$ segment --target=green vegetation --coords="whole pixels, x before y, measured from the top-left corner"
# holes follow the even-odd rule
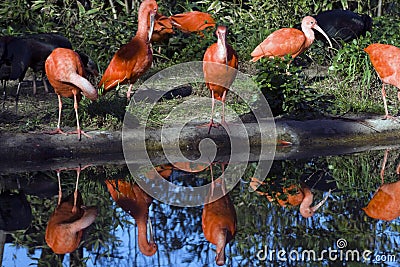
[[[399,4],[395,1],[386,2],[381,10],[382,16],[377,16],[379,0],[360,1],[288,1],[283,5],[277,0],[262,2],[254,0],[243,1],[239,0],[225,1],[202,0],[204,1],[158,1],[159,11],[166,16],[193,10],[199,10],[211,13],[218,23],[229,26],[229,42],[238,53],[240,60],[239,69],[244,73],[251,75],[268,100],[274,115],[287,116],[305,120],[319,115],[367,112],[383,114],[380,91],[380,82],[370,63],[367,55],[363,50],[369,43],[380,42],[400,46],[400,33],[393,25],[399,25]],[[75,49],[84,52],[97,62],[102,73],[117,49],[133,37],[137,26],[137,11],[140,1],[129,1],[69,0],[35,1],[23,0],[19,1],[5,0],[0,3],[0,35],[20,35],[26,33],[58,32],[69,38]],[[333,51],[317,41],[303,54],[287,67],[288,60],[265,60],[255,63],[248,63],[251,51],[271,32],[281,27],[291,27],[299,23],[303,16],[334,8],[343,8],[370,15],[374,21],[374,27],[371,34],[347,44],[343,44],[341,49]],[[162,44],[154,44],[154,58],[153,67],[140,79],[143,81],[159,71],[175,64],[202,59],[205,49],[216,40],[212,30],[204,32],[204,37],[194,34],[189,35],[178,32]],[[57,116],[55,97],[39,97],[40,108],[35,103],[36,97],[25,97],[32,94],[27,87],[21,99],[21,114],[12,115],[13,98],[9,97],[6,103],[9,109],[0,116],[1,129],[27,131],[42,129],[50,124],[55,127]],[[124,84],[121,91],[103,96],[94,104],[84,98],[80,106],[81,125],[87,129],[120,129],[126,105]],[[75,125],[72,107],[66,100],[65,109],[70,116],[63,117],[63,124],[71,127]],[[388,89],[389,111],[396,114],[398,105],[394,90]],[[240,107],[241,103],[229,93],[226,101],[240,112],[247,112],[248,107]],[[153,115],[165,113],[166,106],[175,104],[177,100],[167,100],[154,108]],[[197,86],[193,88],[195,95],[209,96],[209,92],[202,86]],[[151,118],[155,126],[163,124],[163,116]],[[8,90],[12,92],[16,84],[10,83]]]

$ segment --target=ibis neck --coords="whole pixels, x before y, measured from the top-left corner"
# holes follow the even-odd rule
[[[218,39],[217,44],[217,48],[218,46],[217,50],[218,58],[220,58],[225,64],[225,61],[227,57],[227,50],[226,45],[222,40]]]
[[[147,239],[147,218],[139,218],[141,219],[136,219],[136,221],[138,228],[138,243],[140,251],[145,255],[148,256],[154,255],[156,251],[154,244],[149,243]]]
[[[314,32],[311,28],[303,27],[302,26],[302,30],[306,38],[305,47],[310,47],[313,42],[315,38],[315,36]]]
[[[304,198],[300,205],[300,213],[304,214],[311,209],[311,207],[313,200],[313,195],[310,189],[306,187],[303,187],[302,190],[304,194]]]
[[[139,10],[138,21],[138,28],[136,33],[136,37],[138,37],[143,40],[147,40],[148,31],[150,26],[150,19],[149,12],[144,12],[146,11],[141,9]]]
[[[216,244],[216,252],[217,254],[216,259],[217,265],[224,265],[225,263],[225,249],[227,237],[227,229],[222,229],[224,230],[220,231],[217,237]]]

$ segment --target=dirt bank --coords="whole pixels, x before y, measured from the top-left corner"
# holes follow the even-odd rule
[[[301,121],[280,119],[275,121],[278,138],[293,142],[293,146],[278,148],[275,154],[276,159],[296,158],[350,153],[390,146],[396,146],[400,144],[400,123],[392,120],[383,120],[379,117],[351,119],[335,118]],[[41,132],[19,133],[0,132],[0,160],[1,158],[0,169],[9,170],[23,166],[31,167],[43,164],[49,164],[53,168],[56,163],[71,161],[73,165],[77,161],[88,160],[93,163],[98,162],[110,162],[114,160],[123,161],[122,135],[121,131],[90,131],[91,139],[84,136],[79,142],[76,135],[48,135]],[[198,153],[197,148],[201,140],[209,138],[215,142],[219,151],[225,151],[224,148],[229,147],[231,140],[236,140],[240,143],[248,139],[253,152],[261,145],[260,130],[265,134],[264,145],[270,146],[274,145],[272,124],[266,120],[259,123],[246,123],[246,135],[231,129],[230,140],[226,131],[213,128],[210,135],[207,134],[207,129],[194,126],[187,126],[181,129],[167,128],[163,131],[163,144],[161,144],[161,129],[146,130],[145,136],[147,151],[154,158],[159,157],[158,161],[163,162],[163,157],[159,151],[163,149],[169,149],[179,147],[184,151],[190,151],[195,157]],[[133,128],[126,132],[124,137],[130,149],[140,154],[143,146],[143,140],[141,136],[144,130],[140,128]],[[250,155],[250,160],[267,159],[269,155],[258,155],[256,151]],[[225,158],[225,153],[221,152],[218,156]]]

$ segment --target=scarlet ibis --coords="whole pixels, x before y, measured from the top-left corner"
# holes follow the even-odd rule
[[[221,125],[226,125],[224,114],[225,101],[227,92],[232,84],[236,77],[238,65],[238,57],[236,51],[226,42],[227,27],[223,26],[218,26],[216,32],[218,41],[207,48],[203,58],[203,69],[206,85],[211,92],[212,102],[212,106],[211,117],[209,125],[208,133],[210,133],[211,127],[216,126],[213,122],[215,99],[221,101],[223,106],[221,120]]]
[[[314,33],[312,29],[319,31],[328,41],[332,48],[332,44],[325,32],[317,25],[317,21],[312,16],[307,16],[302,19],[302,23],[301,25],[302,31],[294,28],[284,28],[277,30],[272,33],[261,43],[255,48],[251,54],[252,58],[251,61],[255,62],[264,57],[272,58],[277,57],[283,58],[285,56],[290,54],[293,59],[309,48],[313,42],[315,38]]]
[[[140,5],[138,17],[138,28],[135,37],[128,43],[124,45],[116,52],[104,73],[102,78],[98,85],[100,89],[104,85],[104,90],[103,94],[116,87],[121,84],[130,83],[126,98],[130,99],[131,90],[133,85],[151,66],[153,58],[152,50],[150,42],[152,35],[154,24],[155,16],[157,12],[158,8],[157,4],[155,0],[144,0]]]
[[[236,232],[237,218],[235,208],[228,194],[224,196],[213,202],[205,204],[202,213],[202,228],[206,239],[213,244],[216,245],[216,256],[215,260],[217,265],[221,266],[225,264],[225,248],[226,244],[230,242],[234,237]],[[223,192],[225,192],[225,188],[218,188]],[[218,189],[216,188],[212,190],[215,193]]]
[[[319,202],[319,203],[312,207],[311,206],[313,202],[313,194],[308,186],[302,183],[301,185],[293,184],[287,187],[282,188],[283,195],[279,192],[272,196],[264,192],[258,191],[256,190],[257,193],[264,196],[271,202],[277,201],[280,206],[285,207],[289,205],[292,206],[296,206],[300,205],[300,213],[304,218],[308,218],[314,215],[317,210],[325,203],[330,194],[330,190],[323,200]],[[254,189],[259,185],[265,185],[265,183],[260,181],[252,176],[250,186]]]
[[[57,170],[57,174],[59,186],[58,203],[56,208],[50,218],[47,225],[45,239],[49,247],[57,254],[63,254],[70,253],[77,249],[82,238],[83,230],[89,226],[94,222],[97,215],[97,211],[96,207],[84,207],[82,197],[78,189],[78,185],[81,169],[80,167],[76,169],[77,174],[75,191],[62,200],[62,195],[60,174],[61,170]]]
[[[367,206],[363,208],[363,209],[368,216],[372,218],[377,219],[389,221],[396,219],[400,216],[400,181],[395,182],[391,183],[384,183],[384,173],[389,150],[385,151],[384,159],[382,165],[381,175],[382,183],[380,187],[376,191],[373,197],[369,202]],[[400,164],[399,164],[396,171],[398,176],[400,173]]]
[[[157,250],[157,246],[154,241],[151,224],[148,216],[149,207],[152,203],[153,199],[140,188],[137,184],[129,182],[124,181],[106,180],[105,182],[110,193],[115,202],[125,211],[131,215],[135,220],[137,224],[138,228],[138,242],[139,248],[142,253],[147,256],[151,256],[155,254]],[[150,223],[150,241],[147,240],[147,223]]]
[[[197,32],[198,33],[209,27],[215,27],[215,24],[216,25],[214,20],[210,14],[198,11],[190,11],[192,12],[188,12],[180,14],[176,14],[169,17],[172,23],[172,25],[180,30],[185,33]]]
[[[167,17],[159,13],[158,12],[155,16],[155,18],[154,27],[151,39],[151,43],[155,42],[159,43],[163,41],[168,38],[171,34],[175,33],[174,32],[170,18]]]
[[[82,62],[78,54],[70,49],[61,48],[57,48],[50,54],[45,63],[45,69],[49,81],[58,96],[59,104],[59,112],[57,129],[49,134],[63,133],[60,128],[62,105],[61,97],[74,97],[74,106],[77,123],[77,128],[76,132],[78,135],[78,139],[81,140],[81,133],[89,137],[80,127],[78,113],[78,104],[82,96],[81,94],[93,101],[98,98],[98,92],[87,79],[86,80]]]
[[[45,75],[44,67],[45,61],[50,54],[54,49],[59,47],[72,49],[72,45],[69,40],[65,37],[59,34],[51,33],[43,33],[39,34],[32,34],[19,37],[25,40],[26,48],[30,53],[30,61],[27,67],[31,67],[33,71],[33,94],[36,94],[36,73],[41,72],[43,84],[47,93],[48,91],[47,84],[44,79],[44,73]]]
[[[400,48],[391,45],[385,44],[380,44],[376,43],[370,45],[366,48],[364,50],[369,56],[371,62],[382,82],[382,95],[384,104],[385,114],[384,119],[391,118],[393,117],[389,115],[387,105],[386,96],[385,85],[389,84],[397,87],[397,94],[399,102],[400,100]]]
[[[59,47],[72,49],[72,45],[68,39],[61,35],[53,33],[44,33],[40,34],[34,34],[19,36],[7,36],[0,38],[0,66],[1,70],[0,79],[5,81],[12,80],[18,80],[19,81],[16,94],[16,108],[17,110],[20,89],[26,73],[29,67],[33,70],[33,94],[36,94],[37,90],[36,81],[36,74],[40,72],[42,73],[42,80],[46,92],[48,92],[47,84],[44,79],[45,70],[45,61],[54,49]],[[92,75],[97,76],[98,73],[96,64],[86,54],[78,52],[82,60],[86,73]],[[5,68],[10,71],[4,71]],[[4,88],[6,85],[4,82]],[[4,99],[6,96],[4,93]]]

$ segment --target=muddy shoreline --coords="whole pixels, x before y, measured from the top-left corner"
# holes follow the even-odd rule
[[[289,159],[352,153],[373,149],[379,149],[400,146],[400,123],[392,120],[382,120],[380,116],[364,118],[330,118],[314,120],[301,121],[282,119],[275,120],[276,132],[279,138],[294,143],[290,146],[284,147],[278,146],[275,155],[275,159]],[[41,132],[23,133],[0,133],[0,169],[2,173],[45,168],[54,169],[61,166],[67,167],[79,164],[92,164],[96,165],[109,163],[122,164],[124,160],[121,131],[92,131],[87,133],[93,138],[82,137],[82,141],[78,141],[76,135],[48,135]],[[229,158],[229,153],[225,148],[230,146],[230,140],[226,132],[222,129],[213,129],[209,136],[205,128],[200,128],[193,125],[178,129],[171,127],[164,129],[164,141],[161,145],[161,129],[146,130],[145,137],[147,148],[143,149],[142,129],[138,128],[130,129],[124,137],[129,146],[129,150],[138,154],[137,158],[139,164],[143,156],[143,162],[148,155],[154,163],[162,163],[167,160],[161,151],[179,147],[183,152],[188,150],[193,157],[200,155],[197,148],[201,140],[208,138],[212,139],[217,145],[217,160],[223,160]],[[273,146],[273,125],[268,121],[260,121],[259,125],[255,123],[245,123],[247,134],[242,134],[235,132],[229,135],[240,143],[242,139],[249,140],[251,151],[249,159],[255,161],[262,159],[271,159],[271,155],[258,155],[257,148],[261,145],[260,130],[267,136],[263,141],[267,148]]]

